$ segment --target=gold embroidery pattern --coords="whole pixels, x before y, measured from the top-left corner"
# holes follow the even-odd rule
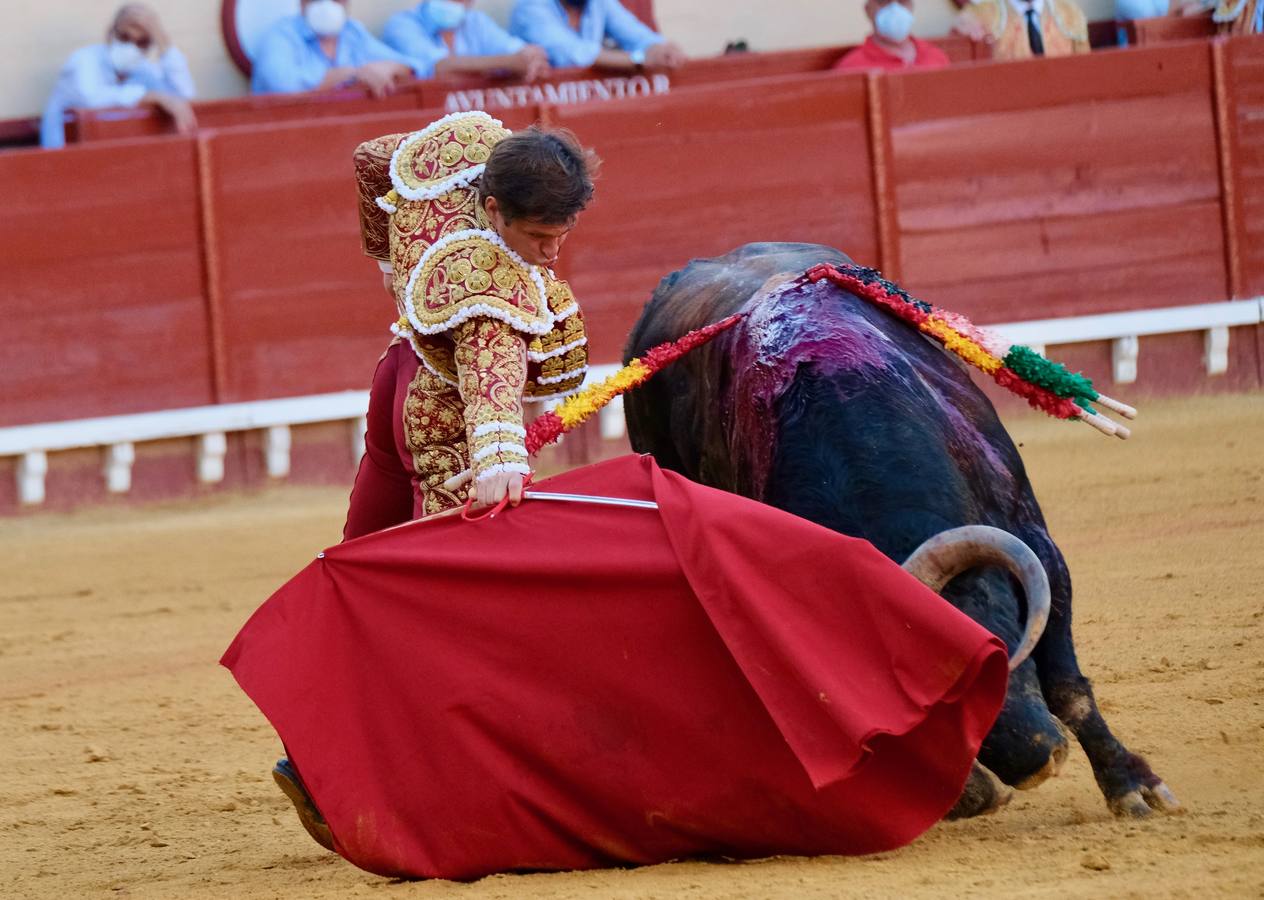
[[[584,316],[577,310],[555,325],[546,335],[529,337],[528,349],[532,357],[528,363],[524,395],[527,399],[556,397],[572,393],[582,385],[588,360]],[[452,340],[446,333],[431,335],[413,334],[413,346],[425,363],[445,381],[455,384],[457,379]],[[554,281],[548,285],[550,299],[557,297],[562,309],[574,302],[568,286],[563,282]],[[572,373],[573,377],[541,384],[539,378],[557,378]],[[564,291],[555,291],[554,284],[563,285]],[[549,358],[540,360],[546,354],[553,354]],[[497,277],[494,269],[493,280]]]
[[[555,388],[558,380],[567,374],[576,372],[584,367],[587,362],[587,348],[585,346],[571,349],[562,355],[545,360],[541,363],[540,378],[543,387]]]
[[[450,122],[425,138],[405,145],[396,160],[394,173],[408,188],[424,190],[474,165],[486,163],[494,146],[510,134],[509,130],[494,124],[492,119],[485,115],[473,114]]]
[[[586,337],[583,315],[577,310],[564,320],[556,323],[549,333],[531,338],[529,350],[534,359],[542,359],[546,357],[559,355],[562,348],[575,344]]]
[[[546,327],[553,320],[545,297],[540,297],[538,287],[526,270],[516,264],[497,247],[481,236],[457,239],[431,256],[422,267],[407,302],[413,319],[426,331],[447,330],[457,318],[472,312],[501,316],[511,321],[518,330],[533,331]],[[495,277],[500,272],[500,283]]]
[[[550,310],[556,315],[562,312],[575,303],[574,295],[568,283],[563,280],[550,277],[546,277],[546,288]]]
[[[442,489],[443,482],[470,467],[463,405],[458,391],[420,366],[409,387],[403,406],[403,418],[405,444],[412,457],[422,497],[423,515],[464,504],[467,492],[464,487],[454,492]]]
[[[389,232],[390,256],[393,266],[393,288],[397,298],[404,296],[411,273],[430,246],[441,238],[458,231],[480,228],[485,217],[478,214],[476,190],[467,188],[453,190],[431,201],[396,201],[397,211],[391,218]]]
[[[467,441],[475,479],[492,467],[506,465],[527,466],[527,456],[522,448],[524,420],[522,400],[527,370],[524,341],[511,327],[494,319],[475,318],[454,328],[454,354],[465,415]]]
[[[391,189],[389,169],[392,154],[406,135],[392,134],[359,144],[353,155],[358,196],[362,249],[367,256],[384,261],[391,259],[389,236],[389,214],[376,205],[376,199]]]
[[[400,196],[391,175],[406,187],[423,191],[488,160],[493,147],[511,133],[484,113],[468,113],[447,120],[423,139],[412,135],[393,135],[362,145],[366,177],[361,182],[360,204],[367,254],[392,263],[394,275],[392,281],[399,314],[404,314],[408,278],[428,249],[441,238],[459,231],[489,227],[485,214],[478,206],[476,179],[467,186],[456,185],[434,199],[418,200]],[[389,215],[376,205],[375,199],[382,196],[396,211]]]

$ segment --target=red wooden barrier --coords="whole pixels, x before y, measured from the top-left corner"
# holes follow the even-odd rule
[[[1219,300],[1229,295],[1224,266],[1222,218],[1209,45],[1202,42],[1157,48],[900,75],[887,79],[898,234],[898,269],[909,288],[933,301],[985,320],[1037,318]]]
[[[380,99],[373,99],[361,88],[347,88],[334,91],[252,96],[197,102],[194,107],[200,129],[204,130],[244,125],[257,125],[418,109],[422,104],[418,91],[412,86],[396,94]],[[170,119],[149,105],[132,109],[76,110],[74,116],[78,126],[77,141],[84,142],[155,136],[171,133]]]
[[[1127,35],[1132,35],[1127,28],[1128,23],[1111,19],[1105,20],[1092,21],[1087,23],[1087,30],[1090,47],[1095,50],[1114,47],[1120,45],[1120,33],[1121,27]]]
[[[817,241],[838,246],[862,262],[878,265],[928,299],[990,321],[1200,302],[1264,292],[1264,38],[1243,39],[887,76],[820,73],[717,83],[644,99],[546,109],[552,120],[572,127],[607,159],[597,198],[566,250],[561,273],[571,278],[591,317],[595,362],[614,362],[627,329],[659,278],[696,256],[714,255],[751,240]],[[435,109],[382,112],[209,131],[191,140],[169,138],[71,147],[60,153],[18,151],[0,156],[7,201],[0,219],[9,355],[0,375],[0,423],[7,424],[363,387],[393,313],[371,266],[359,255],[350,154],[357,142],[388,131],[415,129],[439,114]],[[502,113],[512,128],[536,118],[535,107]]]
[[[36,117],[24,117],[0,121],[0,150],[33,146],[39,146],[40,130],[40,119]]]
[[[200,404],[212,401],[200,258],[199,213],[194,147],[190,140],[168,140],[71,149],[59,154],[27,149],[0,155],[0,183],[6,185],[0,211],[0,268],[4,273],[4,361],[0,368],[0,425],[69,419]]]
[[[544,102],[554,105],[568,105],[593,99],[615,99],[648,94],[661,94],[682,89],[737,80],[746,81],[787,75],[817,73],[830,69],[854,45],[844,45],[758,53],[739,53],[692,60],[673,72],[647,72],[631,76],[606,73],[590,69],[558,69],[535,85],[476,77],[461,79],[431,80],[420,83],[426,106],[441,106],[451,111],[475,108],[495,109]],[[932,40],[956,63],[990,58],[990,50],[956,34]],[[590,85],[594,81],[609,85],[609,90],[584,88],[582,96],[571,87],[576,83]]]
[[[1165,16],[1134,20],[1127,23],[1130,43],[1142,46],[1185,40],[1210,38],[1216,34],[1216,26],[1209,13],[1198,16]]]
[[[598,104],[552,110],[553,120],[575,131],[605,159],[594,206],[585,213],[563,256],[562,274],[571,279],[589,320],[595,362],[618,360],[623,339],[660,278],[694,257],[721,254],[749,240],[813,241],[840,246],[864,262],[876,254],[863,76],[824,74],[719,85],[625,104]]]
[[[1238,291],[1244,296],[1264,296],[1264,38],[1235,38],[1217,46],[1224,75],[1224,89],[1218,98],[1223,122],[1222,156],[1229,213],[1226,224],[1231,241],[1230,270],[1239,281]]]

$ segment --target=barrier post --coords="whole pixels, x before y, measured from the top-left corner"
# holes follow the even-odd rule
[[[224,402],[226,398],[226,358],[223,331],[221,264],[218,249],[218,232],[215,205],[215,179],[211,143],[215,135],[215,131],[201,131],[196,138],[196,153],[198,172],[198,197],[200,216],[200,250],[207,324],[210,346],[208,354],[213,402]]]
[[[878,256],[877,267],[889,280],[900,281],[901,273],[898,222],[898,210],[890,168],[893,155],[891,135],[887,113],[887,84],[885,76],[878,72],[868,72],[866,78],[868,124],[875,222],[878,239]]]
[[[1216,125],[1223,220],[1225,257],[1228,291],[1231,298],[1243,297],[1243,282],[1241,248],[1243,229],[1242,204],[1237,186],[1240,175],[1236,130],[1237,110],[1226,59],[1229,45],[1226,39],[1217,39],[1210,42],[1213,77],[1213,108]]]

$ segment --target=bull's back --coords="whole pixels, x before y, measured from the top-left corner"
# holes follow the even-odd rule
[[[723,256],[693,260],[684,268],[672,273],[661,280],[630,334],[624,353],[624,362],[651,347],[709,323],[722,319],[742,309],[750,298],[774,275],[781,272],[801,273],[819,263],[845,264],[851,261],[839,251],[822,245],[768,242],[747,244]]]
[[[781,272],[800,273],[819,263],[845,264],[851,261],[839,250],[816,244],[766,242],[746,244],[721,257],[696,259],[661,280],[630,333],[624,352],[624,362],[652,347],[676,339],[690,331],[739,312],[771,277]],[[713,422],[699,421],[705,410],[712,409],[717,377],[726,371],[739,334],[729,331],[691,354],[627,396],[624,408],[633,450],[652,454],[660,464],[701,482],[750,495],[723,472],[705,471],[711,464],[700,455],[704,443],[717,441]],[[690,423],[698,423],[708,434],[678,443],[676,438],[691,428]]]
[[[959,364],[905,322],[825,281],[756,295],[775,273],[799,274],[819,262],[846,263],[845,255],[824,246],[793,244],[753,244],[713,260],[699,260],[663,280],[635,327],[628,346],[628,356],[734,312],[747,311],[748,320],[668,369],[628,397],[626,408],[633,449],[652,453],[661,464],[701,482],[769,502],[844,533],[866,537],[891,555],[901,554],[934,531],[971,521],[1013,528],[1013,519],[1036,509],[1018,454],[989,402]]]

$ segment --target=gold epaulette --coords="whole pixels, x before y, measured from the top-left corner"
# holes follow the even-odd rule
[[[548,291],[542,275],[509,248],[494,231],[471,229],[450,234],[431,246],[423,256],[409,278],[404,297],[405,313],[413,329],[421,334],[439,334],[477,315],[500,320],[526,335],[546,335],[551,331],[556,317],[549,304]]]

